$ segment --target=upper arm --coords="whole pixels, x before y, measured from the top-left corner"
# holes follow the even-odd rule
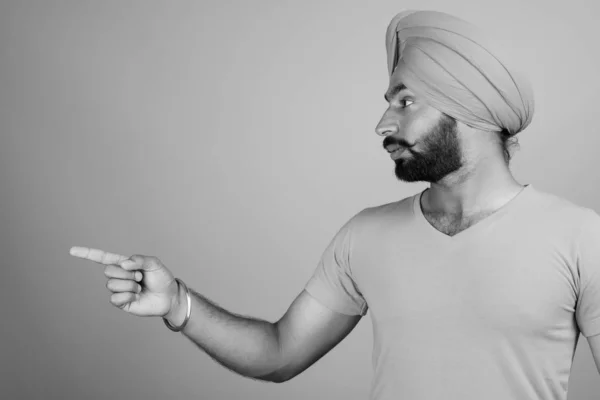
[[[587,338],[589,346],[591,350],[592,355],[598,371],[600,374],[600,334],[596,334],[598,335],[591,336]]]
[[[299,374],[309,367],[326,354],[346,337],[360,321],[362,315],[347,315],[328,309],[311,296],[307,291],[303,290],[295,299],[285,314],[276,324],[279,340],[281,359],[281,366],[277,372],[280,381],[288,380]]]

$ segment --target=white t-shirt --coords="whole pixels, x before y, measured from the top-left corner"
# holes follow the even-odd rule
[[[456,235],[449,236],[435,229],[424,217],[420,204],[421,192],[399,201],[365,209],[354,216],[340,229],[330,243],[305,288],[313,297],[332,310],[351,315],[365,315],[370,309],[374,332],[373,355],[374,376],[370,396],[370,400],[482,400],[566,400],[569,375],[580,332],[586,337],[600,334],[600,217],[594,210],[576,205],[557,196],[540,191],[528,185],[501,209]]]

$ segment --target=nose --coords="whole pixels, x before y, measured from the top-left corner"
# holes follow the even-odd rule
[[[389,108],[384,114],[376,127],[375,131],[376,131],[377,135],[382,136],[387,136],[397,134],[399,131],[399,120],[395,114]]]

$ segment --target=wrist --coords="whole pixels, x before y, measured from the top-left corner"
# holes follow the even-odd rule
[[[185,318],[185,310],[181,307],[182,301],[181,302],[182,293],[182,289],[177,281],[178,280],[173,280],[172,284],[174,287],[174,293],[171,298],[170,308],[168,312],[163,317],[170,323],[175,326],[180,326]]]

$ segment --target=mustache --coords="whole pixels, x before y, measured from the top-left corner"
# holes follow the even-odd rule
[[[390,136],[389,136],[384,139],[384,140],[382,144],[384,149],[391,145],[398,145],[402,147],[407,149],[412,147],[412,145],[407,142],[403,139],[397,139]]]

